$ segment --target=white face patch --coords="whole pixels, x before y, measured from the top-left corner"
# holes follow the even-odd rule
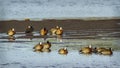
[[[39,44],[42,44],[42,42],[39,42]]]
[[[13,29],[12,27],[12,31],[15,31],[14,27]]]
[[[28,26],[28,28],[31,28],[31,26]]]
[[[92,48],[91,44],[90,46],[89,44],[89,48]]]

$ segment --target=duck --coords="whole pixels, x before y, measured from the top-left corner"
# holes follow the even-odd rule
[[[68,54],[68,51],[66,47],[64,48],[59,49],[58,53],[59,51],[59,54],[63,54],[64,55]]]
[[[26,21],[30,21],[30,19],[28,18],[23,19]]]
[[[56,28],[51,28],[50,32],[51,32],[52,35],[57,35],[55,34],[57,30],[57,29],[61,28],[58,26],[54,27]]]
[[[16,29],[12,28],[6,33],[10,36],[12,36],[16,34],[15,30]]]
[[[47,42],[43,43],[43,49],[47,49],[51,48],[51,44],[48,40]]]
[[[25,33],[32,33],[34,30],[35,29],[31,26],[27,26]]]
[[[40,31],[40,35],[43,36],[47,35],[48,31],[46,28],[42,28]]]
[[[112,55],[113,54],[112,49],[113,48],[109,48],[109,49],[102,50],[100,53],[100,54],[105,55]]]
[[[92,52],[92,48],[90,44],[88,47],[84,47],[78,52],[85,54],[91,54]]]
[[[43,47],[42,42],[39,42],[38,44],[33,47],[34,50],[35,48],[35,51],[42,51]]]
[[[95,48],[96,52],[96,53],[100,53],[102,51],[107,49],[103,47],[98,47],[100,48]]]
[[[61,27],[58,29],[57,29],[55,33],[57,34],[55,35],[62,35],[63,33],[63,28]]]
[[[61,28],[57,25],[56,28],[57,29]]]

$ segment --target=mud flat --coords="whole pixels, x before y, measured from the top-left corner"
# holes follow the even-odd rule
[[[101,29],[105,29],[107,30],[112,29],[112,31],[120,31],[120,19],[107,19],[103,20],[105,19],[101,20],[90,20],[76,19],[59,19],[61,20],[57,19],[43,19],[45,20],[37,21],[24,21],[14,20],[4,21],[0,21],[0,32],[5,32],[10,28],[14,27],[15,28],[17,32],[21,32],[25,31],[26,26],[31,25],[35,28],[35,31],[39,31],[42,27],[47,27],[45,28],[49,29],[57,25],[60,26],[62,26],[63,27],[65,31],[70,30],[88,30],[99,29],[103,30]]]

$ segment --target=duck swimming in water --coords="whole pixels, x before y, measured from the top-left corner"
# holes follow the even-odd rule
[[[40,31],[40,35],[43,36],[47,35],[48,31],[46,28],[42,28]]]
[[[84,47],[78,52],[85,54],[91,54],[92,52],[92,48],[90,44],[88,47]]]
[[[55,34],[58,35],[62,35],[63,34],[63,30],[61,26],[60,28],[56,30]]]
[[[34,30],[35,29],[31,26],[27,26],[25,33],[32,33]]]
[[[16,29],[12,28],[6,33],[10,36],[12,36],[16,34],[15,30]]]
[[[51,32],[52,35],[56,35],[57,28],[58,29],[61,27],[57,26],[55,28],[51,28],[50,32]]]
[[[63,54],[64,55],[68,54],[68,52],[67,48],[61,48],[60,50],[59,48],[59,52],[58,50],[59,54]]]
[[[34,50],[35,48],[35,51],[42,51],[43,47],[42,42],[39,42],[38,44],[33,47]]]
[[[51,44],[48,40],[46,43],[43,43],[43,49],[47,49],[51,48]]]
[[[112,55],[113,53],[111,48],[103,50],[100,52],[100,54],[105,55]]]
[[[100,48],[95,48],[96,52],[96,53],[100,53],[102,51],[107,49],[103,47],[98,47]]]

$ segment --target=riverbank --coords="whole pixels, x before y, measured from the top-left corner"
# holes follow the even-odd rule
[[[18,32],[22,32],[25,31],[25,30],[28,25],[32,25],[34,27],[35,31],[39,31],[41,28],[46,27],[48,29],[49,29],[58,25],[59,26],[64,27],[62,28],[66,31],[67,30],[85,30],[92,29],[90,30],[95,29],[113,29],[115,32],[117,29],[117,32],[120,27],[120,19],[113,19],[99,20],[90,20],[76,19],[43,19],[45,20],[38,21],[34,21],[28,20],[30,21],[16,20],[2,21],[0,21],[0,32],[5,32],[9,29],[12,28],[16,28],[14,29]]]

